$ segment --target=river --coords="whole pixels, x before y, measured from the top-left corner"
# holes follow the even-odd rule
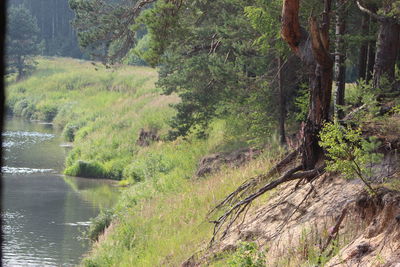
[[[6,121],[3,144],[4,153],[3,158],[3,190],[2,209],[4,240],[3,245],[3,266],[73,266],[79,263],[82,257],[89,250],[89,241],[83,238],[83,232],[89,227],[90,219],[96,216],[102,208],[111,208],[119,192],[109,181],[68,177],[61,175],[65,158],[69,148],[61,146],[62,140],[59,133],[50,125],[9,118]]]

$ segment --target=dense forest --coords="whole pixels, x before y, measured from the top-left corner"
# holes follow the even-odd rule
[[[62,137],[72,145],[65,161],[64,175],[117,180],[123,191],[115,207],[103,211],[92,221],[87,234],[94,242],[93,249],[82,261],[87,266],[324,266],[346,264],[350,266],[397,266],[399,253],[400,179],[398,151],[400,145],[400,0],[141,0],[133,1],[113,0],[20,0],[13,3],[9,13],[10,29],[23,29],[22,24],[31,25],[37,35],[21,42],[28,34],[8,34],[9,68],[17,68],[22,52],[38,55],[39,46],[31,53],[13,44],[33,42],[45,45],[42,55],[57,57],[35,57],[36,63],[25,70],[10,72],[7,78],[9,94],[5,109],[15,116],[51,123],[62,131]],[[58,57],[86,58],[91,61],[66,59]],[[30,19],[16,19],[18,14]]]
[[[44,45],[43,55],[50,56],[61,56],[79,58],[84,57],[79,47],[76,32],[72,26],[71,22],[75,15],[69,7],[67,0],[54,0],[50,1],[46,0],[33,1],[29,0],[14,0],[7,2],[9,8],[15,6],[24,5],[36,19],[39,29],[40,29],[39,40],[44,41],[45,47]]]

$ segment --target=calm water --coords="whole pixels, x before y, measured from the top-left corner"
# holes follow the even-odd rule
[[[88,240],[82,239],[82,232],[87,229],[90,219],[98,214],[101,208],[106,208],[112,205],[118,193],[116,188],[106,181],[65,177],[60,175],[68,148],[61,147],[62,140],[57,132],[49,125],[36,123],[15,119],[8,119],[6,123],[6,130],[3,134],[4,139],[3,186],[3,210],[2,214],[4,222],[3,266],[70,266],[79,263],[82,256],[88,249]]]

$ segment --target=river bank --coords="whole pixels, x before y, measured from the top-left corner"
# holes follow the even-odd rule
[[[73,141],[73,147],[66,160],[66,173],[83,176],[82,169],[90,170],[89,176],[103,178],[124,179],[123,185],[127,185],[113,210],[103,214],[96,221],[100,233],[112,219],[113,228],[101,242],[96,244],[82,263],[88,266],[155,266],[159,265],[170,266],[178,265],[209,241],[213,226],[205,220],[207,213],[216,203],[250,176],[261,173],[267,168],[280,152],[277,138],[271,137],[268,149],[254,161],[237,169],[222,168],[220,173],[204,178],[196,178],[195,174],[200,160],[203,156],[217,152],[237,150],[242,144],[235,143],[235,132],[230,131],[226,122],[222,119],[213,121],[205,139],[198,139],[194,134],[172,141],[164,141],[163,137],[169,131],[168,122],[175,112],[169,105],[178,102],[177,96],[165,96],[153,85],[157,78],[155,70],[137,67],[121,67],[116,70],[112,70],[93,65],[89,62],[55,58],[53,59],[40,59],[37,71],[30,77],[18,83],[9,83],[8,108],[17,115],[25,116],[30,115],[30,119],[43,118],[49,105],[56,105],[57,113],[51,121],[57,127],[61,128],[67,141]],[[141,129],[157,136],[139,145],[138,139],[141,135]],[[148,79],[141,84],[134,81]],[[30,103],[22,105],[18,103]]]
[[[81,233],[87,231],[92,219],[102,210],[113,206],[120,192],[107,181],[83,181],[82,178],[66,177],[59,174],[63,169],[64,162],[67,151],[60,146],[61,141],[60,132],[47,125],[16,118],[7,118],[3,135],[4,141],[3,145],[4,149],[2,175],[4,190],[3,189],[2,211],[4,240],[2,250],[2,266],[24,266],[28,265],[43,266],[74,266],[80,262],[84,253],[88,251],[90,243]]]
[[[141,128],[154,131],[161,135],[165,133],[167,119],[173,115],[173,110],[168,105],[177,102],[177,97],[160,95],[160,91],[154,84],[157,79],[157,74],[155,70],[150,68],[121,66],[116,69],[108,69],[100,64],[64,58],[40,58],[35,72],[24,80],[17,82],[8,79],[6,108],[10,114],[32,120],[39,120],[54,124],[62,133],[63,138],[68,142],[73,142],[74,146],[67,158],[65,165],[65,174],[85,177],[117,179],[132,179],[136,175],[132,173],[132,163],[137,150],[136,141]]]

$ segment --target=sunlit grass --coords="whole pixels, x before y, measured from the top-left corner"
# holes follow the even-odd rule
[[[89,62],[67,59],[42,58],[35,73],[25,80],[17,83],[10,82],[7,90],[8,96],[7,105],[16,115],[39,119],[51,116],[55,106],[57,112],[52,120],[57,127],[64,128],[64,135],[74,141],[74,147],[66,160],[67,173],[78,173],[74,166],[79,162],[84,162],[83,166],[93,166],[96,174],[100,174],[107,178],[124,179],[122,192],[118,202],[114,209],[115,218],[111,232],[94,249],[83,262],[88,266],[177,266],[208,243],[212,233],[212,226],[207,219],[207,214],[211,208],[246,179],[266,171],[277,158],[280,151],[277,137],[272,137],[269,143],[271,147],[261,157],[238,169],[226,168],[215,174],[204,178],[194,178],[199,160],[205,155],[220,151],[229,151],[241,147],[243,143],[237,144],[232,133],[227,133],[226,121],[222,120],[212,122],[208,139],[198,139],[193,136],[172,141],[157,141],[146,147],[139,147],[136,143],[140,129],[157,129],[161,137],[169,131],[168,120],[175,114],[170,105],[179,101],[178,97],[161,95],[160,89],[155,86],[157,75],[156,70],[148,68],[120,66],[116,69],[107,69],[99,64],[93,65]],[[258,202],[262,203],[269,195],[265,195]],[[104,198],[108,198],[108,192],[104,191]],[[89,191],[85,197],[92,198]]]
[[[91,162],[100,168],[96,173],[104,178],[123,179],[124,168],[133,160],[138,149],[136,142],[140,129],[159,129],[161,134],[166,134],[168,128],[167,123],[174,113],[170,105],[179,101],[178,97],[161,95],[160,89],[155,86],[157,75],[156,70],[146,67],[120,66],[109,69],[99,63],[93,63],[86,61],[64,58],[39,58],[37,68],[33,74],[18,83],[10,81],[7,90],[7,108],[17,116],[33,119],[52,121],[56,126],[64,130],[67,141],[74,141],[74,147],[66,162],[66,174],[80,174],[76,163],[81,160]]]
[[[262,173],[271,166],[271,160],[268,155],[264,155],[249,164],[238,169],[225,168],[220,172],[209,177],[196,180],[184,178],[191,177],[196,162],[190,156],[195,157],[196,148],[200,150],[204,149],[211,150],[213,145],[205,141],[195,145],[184,142],[180,144],[183,150],[177,149],[173,156],[168,146],[162,152],[165,156],[174,158],[179,166],[169,173],[158,177],[149,183],[140,183],[129,188],[125,193],[118,206],[118,212],[119,216],[115,226],[102,243],[96,245],[94,250],[84,262],[85,266],[178,266],[192,255],[208,245],[212,233],[212,224],[207,221],[207,213],[222,199],[246,179],[255,175]],[[194,152],[188,152],[185,148],[193,148]],[[259,201],[265,201],[265,197]]]

